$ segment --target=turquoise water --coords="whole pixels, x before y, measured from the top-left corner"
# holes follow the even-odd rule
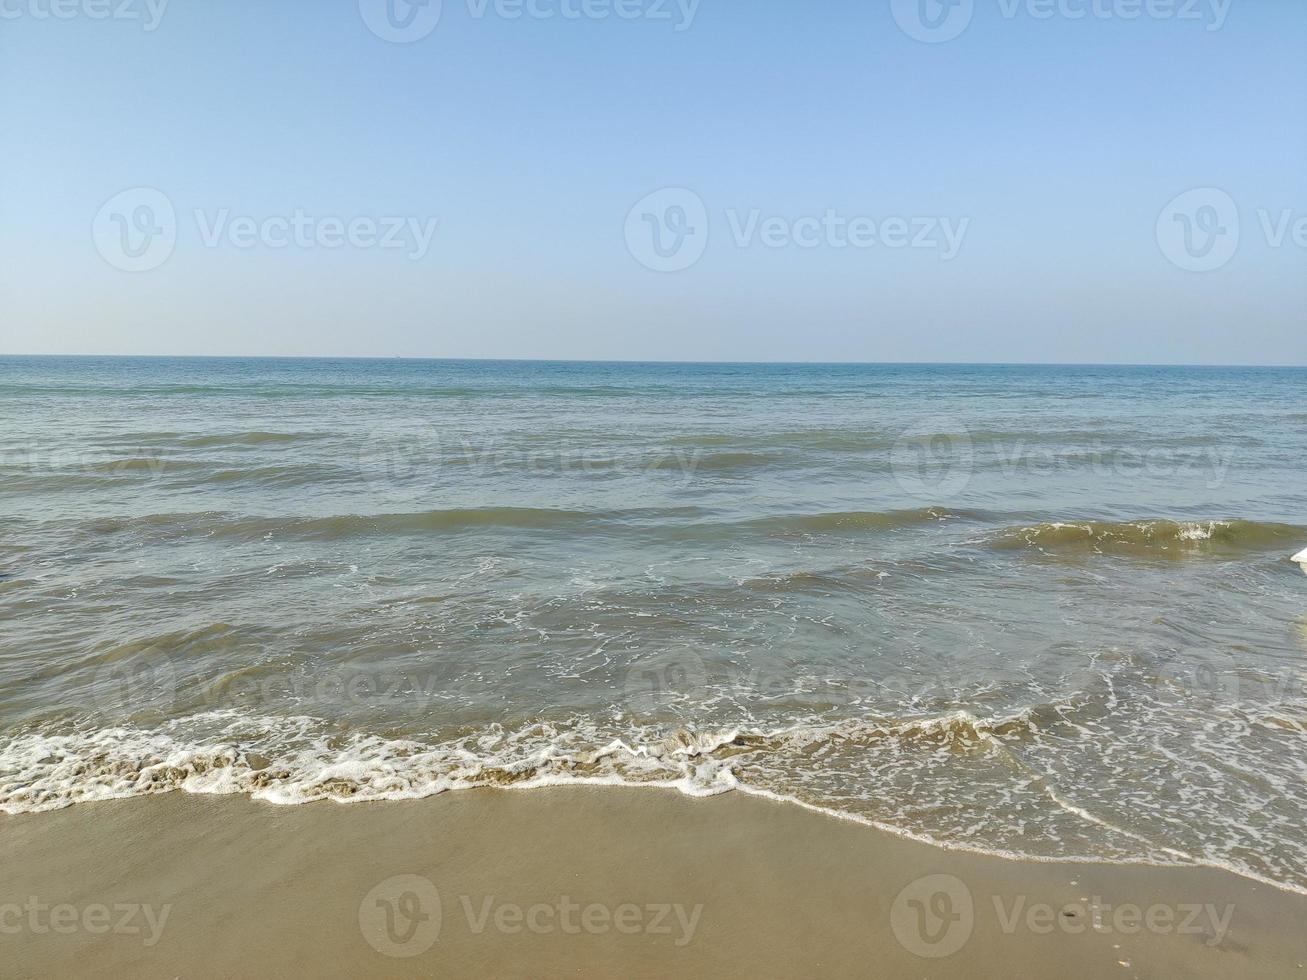
[[[281,803],[414,797],[466,786],[592,780],[672,784],[691,794],[741,790],[780,795],[946,844],[1026,855],[1222,865],[1284,886],[1307,890],[1307,579],[1287,557],[1307,545],[1307,370],[1101,367],[619,364],[350,360],[6,358],[0,374],[0,809],[10,813],[165,790],[244,793]]]

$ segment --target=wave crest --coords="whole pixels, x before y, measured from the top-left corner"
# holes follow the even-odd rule
[[[668,732],[635,727],[614,738],[587,722],[539,723],[511,732],[496,726],[442,743],[328,732],[314,718],[249,718],[229,709],[174,721],[158,730],[120,727],[65,734],[26,733],[13,738],[0,752],[0,813],[53,810],[79,802],[123,798],[174,791],[245,795],[281,805],[327,800],[346,802],[421,798],[453,789],[591,780],[673,786],[694,796],[723,792],[739,785],[731,764],[743,755],[795,752],[810,753],[845,744],[895,743],[898,749],[970,751],[996,740],[1027,739],[1040,733],[1039,710],[983,720],[965,711],[903,720],[858,720],[826,725],[811,724],[770,731],[733,728]]]
[[[1002,550],[1034,550],[1049,553],[1101,553],[1156,557],[1182,557],[1206,553],[1254,552],[1272,549],[1307,537],[1307,529],[1293,525],[1239,520],[1219,520],[1188,522],[1168,520],[1149,520],[1129,522],[1057,522],[1003,529],[990,540],[991,547]]]

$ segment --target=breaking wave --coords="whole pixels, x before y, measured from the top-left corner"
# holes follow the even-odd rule
[[[310,717],[249,717],[230,709],[174,720],[155,730],[125,726],[57,734],[30,732],[13,737],[0,752],[0,812],[13,813],[53,810],[79,802],[124,798],[179,790],[198,793],[240,794],[282,805],[327,800],[351,802],[421,798],[454,789],[594,778],[675,786],[692,795],[709,795],[738,787],[731,761],[747,754],[816,750],[823,745],[872,745],[884,743],[935,750],[965,751],[997,739],[1027,740],[1052,720],[1047,706],[985,720],[964,711],[904,720],[866,720],[758,731],[733,727],[704,731],[639,729],[616,735],[583,720],[535,724],[513,732],[496,725],[454,740],[434,744],[359,733],[334,734]]]
[[[1033,550],[1049,553],[1099,553],[1168,558],[1211,553],[1243,553],[1270,550],[1307,538],[1307,528],[1294,525],[1237,520],[1221,520],[1186,522],[1167,520],[1126,522],[1057,522],[1002,529],[988,541],[993,548],[1004,550]]]
[[[1110,684],[1102,690],[1079,690],[1068,699],[983,717],[963,709],[917,716],[803,722],[771,729],[748,725],[695,728],[635,724],[617,717],[602,723],[583,717],[524,725],[515,729],[495,724],[436,740],[420,734],[395,736],[345,729],[308,716],[266,717],[225,709],[174,719],[156,727],[28,729],[0,745],[0,813],[17,814],[55,810],[74,804],[179,792],[243,796],[277,805],[413,800],[475,787],[530,788],[574,784],[671,788],[698,798],[737,790],[801,806],[941,846],[1020,859],[1211,865],[1305,895],[1296,871],[1201,848],[1179,850],[1176,843],[1128,829],[1109,811],[1096,814],[1070,798],[1029,764],[1046,740],[1075,739],[1095,730],[1095,716],[1113,712],[1117,696]],[[1028,829],[1004,836],[972,833],[990,810],[1012,802],[1001,792],[979,808],[949,795],[934,802],[901,800],[872,793],[870,808],[825,782],[852,758],[863,759],[859,773],[881,792],[896,784],[875,775],[876,767],[911,778],[941,764],[995,765],[1021,777],[1018,791],[1043,802],[1038,832]],[[960,807],[967,826],[923,824],[913,814]],[[1059,826],[1084,848],[1043,853],[1026,842],[1060,839]],[[1248,720],[1296,736],[1300,729],[1268,717]],[[1084,846],[1089,834],[1111,846]]]

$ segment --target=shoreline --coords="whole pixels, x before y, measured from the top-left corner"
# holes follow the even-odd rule
[[[695,799],[670,789],[572,785],[535,788],[531,793],[481,788],[408,801],[280,806],[243,797],[172,793],[1,817],[0,950],[20,976],[156,976],[277,974],[296,971],[325,976],[498,975],[664,976],[671,972],[743,977],[802,975],[916,977],[1063,975],[1088,978],[1174,975],[1224,977],[1307,976],[1307,940],[1301,933],[1307,898],[1213,867],[1023,859],[938,846],[802,804],[795,806],[745,791]]]
[[[732,775],[732,781],[705,787],[682,779],[633,780],[618,776],[571,777],[554,774],[515,782],[457,784],[413,795],[294,799],[245,789],[189,788],[183,784],[119,796],[90,797],[52,807],[29,810],[0,810],[0,825],[8,818],[57,813],[68,808],[162,798],[177,795],[216,799],[235,797],[279,809],[324,805],[359,807],[378,804],[412,804],[447,795],[481,791],[518,792],[561,789],[613,789],[625,791],[649,790],[674,793],[690,800],[702,800],[734,793],[784,806],[790,806],[832,820],[848,823],[876,832],[940,850],[1007,861],[1056,865],[1099,864],[1109,866],[1153,868],[1208,868],[1292,895],[1307,897],[1307,886],[1281,881],[1247,868],[1161,846],[1157,848],[1178,857],[1172,864],[1141,857],[1109,857],[1086,854],[1058,855],[1031,854],[964,842],[942,840],[869,817],[741,782]],[[1112,828],[1117,833],[1134,836],[1131,832],[1113,826],[1073,805],[1055,799],[1059,806],[1074,812],[1089,822]]]

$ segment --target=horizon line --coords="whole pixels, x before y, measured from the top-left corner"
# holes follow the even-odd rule
[[[886,360],[882,361],[772,360],[597,358],[556,358],[512,355],[448,356],[437,355],[305,354],[206,354],[45,353],[0,353],[0,360],[21,358],[225,360],[398,361],[569,364],[645,365],[799,366],[893,366],[916,367],[941,366],[970,367],[1105,367],[1236,368],[1297,369],[1307,368],[1307,364],[1246,362],[1240,363],[1160,361],[947,361]]]

